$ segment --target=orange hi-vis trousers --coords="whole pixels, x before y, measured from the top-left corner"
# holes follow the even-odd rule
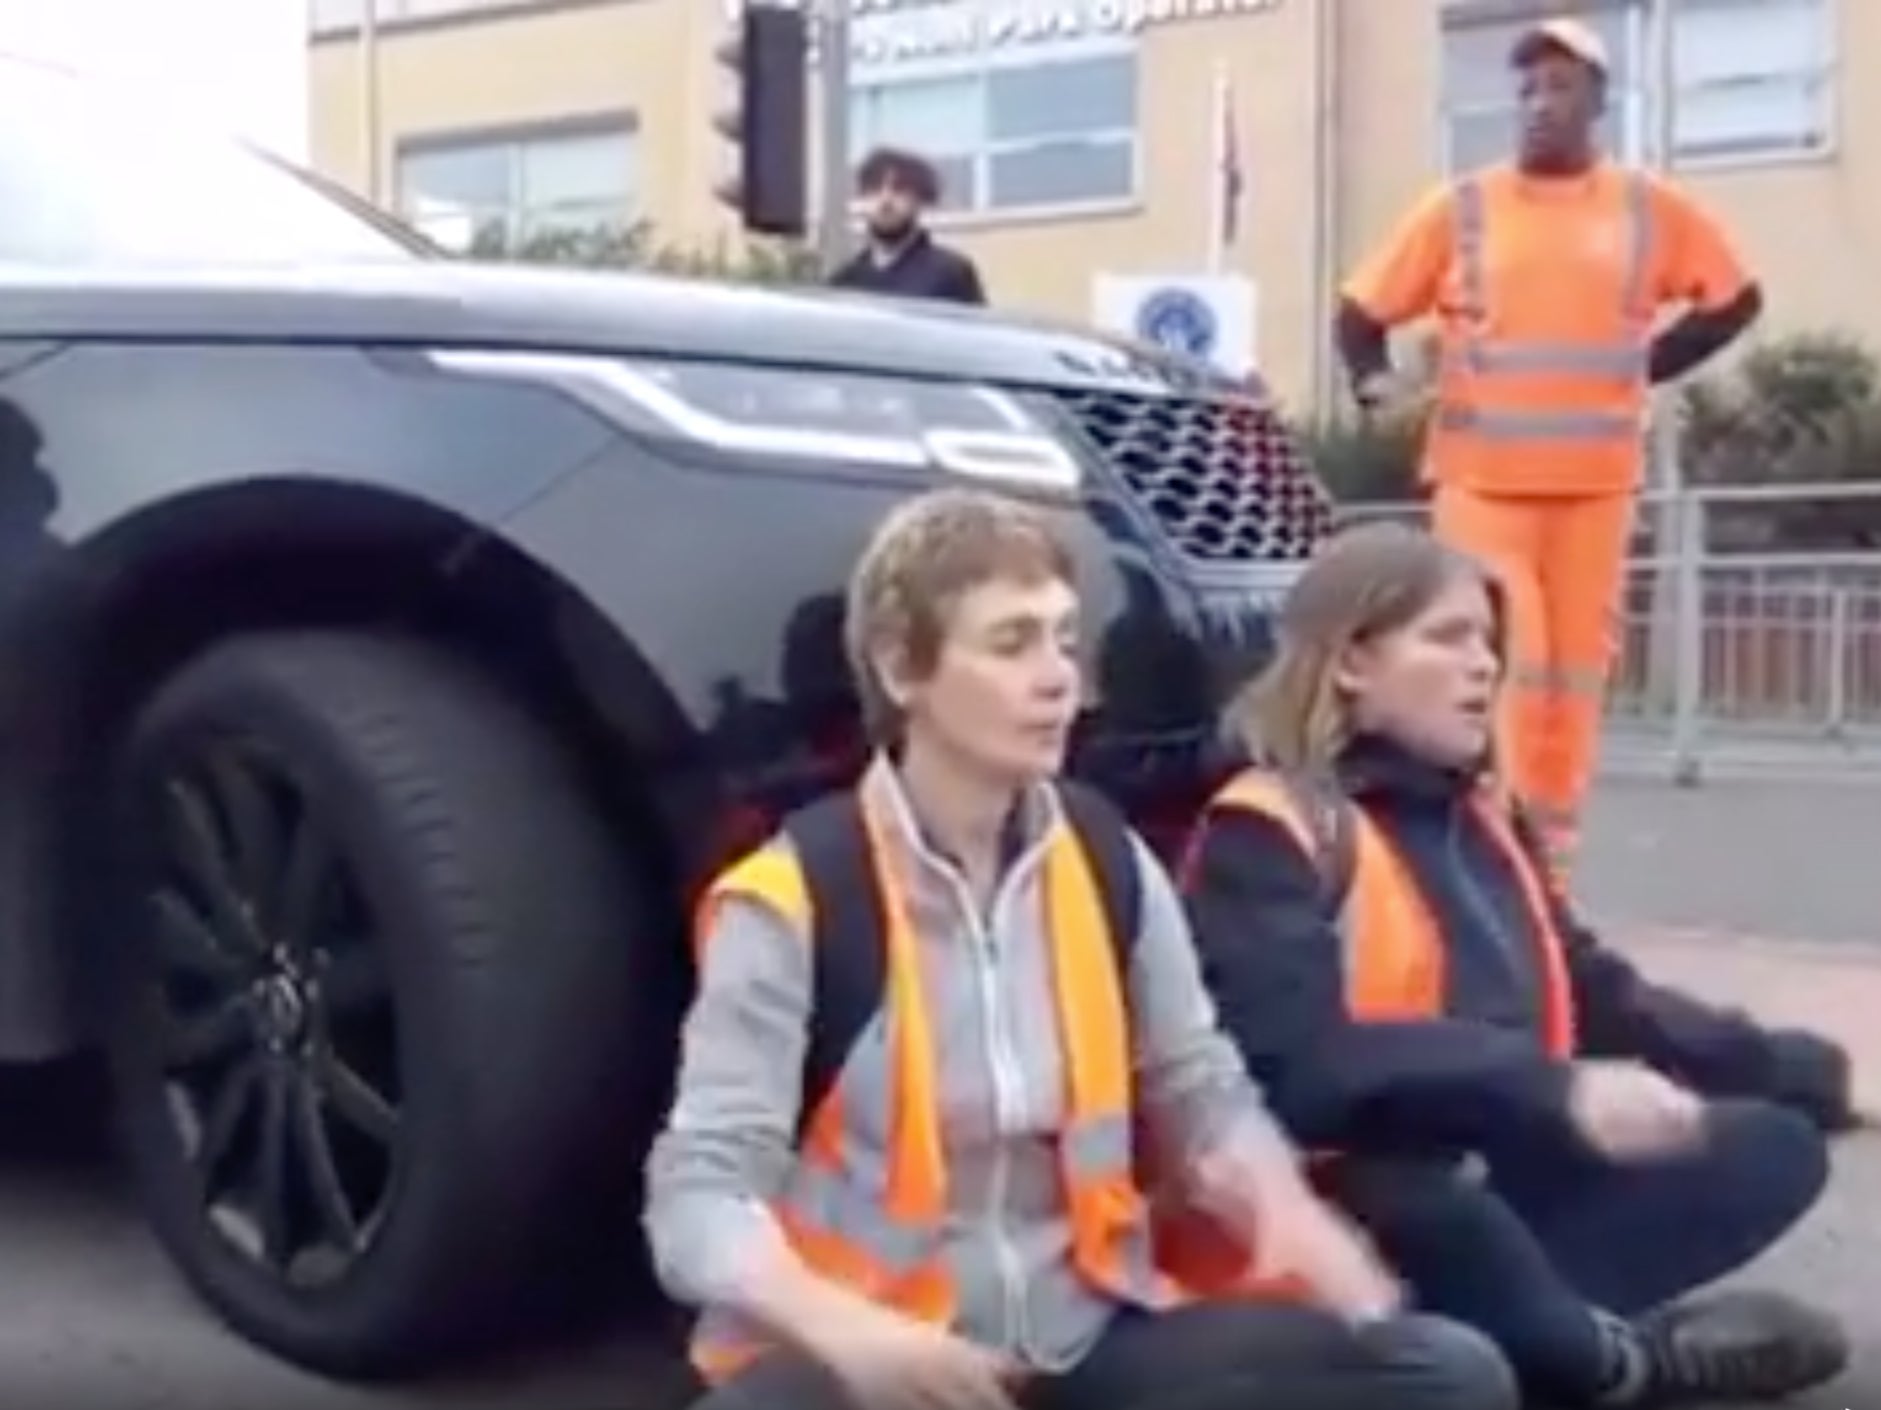
[[[1444,542],[1485,562],[1502,583],[1508,611],[1509,652],[1499,744],[1512,789],[1530,811],[1550,849],[1557,878],[1565,881],[1578,842],[1581,810],[1596,767],[1606,688],[1617,645],[1615,628],[1635,510],[1631,493],[1551,496],[1501,496],[1440,484],[1433,501],[1434,531]]]

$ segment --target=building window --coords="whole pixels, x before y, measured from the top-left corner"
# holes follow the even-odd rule
[[[1674,57],[1677,93],[1674,120],[1680,157],[1695,159],[1726,159],[1777,153],[1808,154],[1822,151],[1830,142],[1834,35],[1831,0],[1680,0]]]
[[[948,209],[972,209],[979,205],[978,154],[984,149],[984,84],[979,75],[896,81],[860,88],[852,103],[851,134],[853,161],[859,161],[869,149],[879,145],[901,146],[919,152],[935,166],[942,187],[941,205]]]
[[[405,218],[444,247],[462,250],[474,244],[496,243],[511,248],[551,232],[587,232],[630,225],[636,213],[637,129],[630,119],[607,123],[466,137],[421,138],[401,144],[397,184],[399,206]]]
[[[1677,160],[1710,162],[1818,152],[1828,143],[1833,67],[1832,0],[1674,0],[1675,134]],[[1507,62],[1511,45],[1541,5],[1518,17],[1524,6],[1470,0],[1449,6],[1443,17],[1442,148],[1449,170],[1466,170],[1507,156],[1518,128],[1514,84]],[[1581,13],[1604,37],[1614,62],[1609,109],[1601,135],[1607,150],[1630,162],[1650,156],[1654,71],[1645,6],[1638,0],[1604,0]]]
[[[1071,57],[978,63],[972,69],[913,73],[859,83],[852,114],[852,156],[856,159],[875,145],[894,145],[918,151],[934,163],[943,183],[943,210],[1009,212],[1124,201],[1137,190],[1137,58],[1133,47]]]

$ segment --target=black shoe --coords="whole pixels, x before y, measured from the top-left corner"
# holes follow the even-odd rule
[[[1671,1406],[1708,1402],[1747,1403],[1777,1400],[1828,1381],[1844,1371],[1851,1355],[1846,1333],[1837,1319],[1779,1293],[1734,1290],[1665,1306],[1634,1324],[1646,1364],[1639,1406]]]

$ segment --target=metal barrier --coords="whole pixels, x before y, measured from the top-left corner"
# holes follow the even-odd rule
[[[1857,505],[1881,528],[1881,482],[1700,488],[1644,498],[1635,553],[1615,618],[1616,661],[1609,699],[1609,755],[1667,770],[1680,781],[1695,782],[1707,768],[1748,766],[1797,771],[1881,769],[1881,549],[1811,551],[1767,548],[1775,518]],[[1349,505],[1340,515],[1347,522],[1393,517],[1421,522],[1423,505]]]

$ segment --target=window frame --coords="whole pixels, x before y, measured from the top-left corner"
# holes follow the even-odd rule
[[[523,178],[526,152],[532,148],[602,139],[622,139],[629,159],[622,175],[618,224],[610,227],[605,221],[576,228],[586,231],[602,228],[630,229],[644,217],[639,175],[641,125],[637,111],[624,109],[551,120],[405,134],[396,139],[393,156],[393,198],[397,217],[423,231],[427,224],[413,208],[406,175],[408,161],[434,156],[497,151],[504,154],[506,195],[501,215],[507,245],[530,237],[531,217],[544,212],[517,199],[527,194]],[[472,231],[473,241],[485,227],[481,222]],[[482,212],[470,211],[472,218],[481,221]]]
[[[1840,96],[1842,24],[1842,0],[1761,0],[1765,4],[1779,4],[1811,10],[1821,52],[1816,66],[1803,70],[1774,70],[1679,86],[1680,102],[1690,93],[1736,88],[1766,82],[1798,82],[1808,85],[1820,110],[1819,131],[1811,138],[1787,142],[1773,137],[1740,145],[1679,146],[1674,158],[1675,169],[1687,171],[1727,171],[1764,166],[1831,161],[1838,155],[1840,143]],[[1675,17],[1680,9],[1700,10],[1721,0],[1676,0]],[[1742,0],[1723,0],[1740,8]]]
[[[940,229],[1018,224],[1114,214],[1139,208],[1143,200],[1142,48],[1134,36],[1102,35],[1019,47],[1011,52],[985,52],[897,62],[856,71],[851,77],[851,169],[870,145],[856,116],[863,95],[908,84],[962,79],[976,88],[984,115],[992,73],[1041,69],[1114,58],[1126,59],[1132,67],[1133,111],[1129,126],[1065,131],[1046,137],[996,139],[980,135],[970,152],[944,153],[947,157],[969,157],[974,186],[974,204],[935,209],[929,223]],[[1103,142],[1129,145],[1129,189],[1117,195],[1080,200],[995,206],[990,204],[992,163],[996,156],[1087,138]]]
[[[1823,51],[1820,63],[1810,70],[1785,69],[1682,86],[1679,94],[1741,86],[1748,82],[1802,82],[1812,87],[1821,106],[1820,133],[1813,138],[1770,136],[1762,140],[1708,147],[1680,144],[1672,156],[1674,170],[1699,173],[1832,160],[1839,149],[1839,103],[1841,0],[1764,0],[1814,15]],[[1442,171],[1457,176],[1453,119],[1507,111],[1513,119],[1514,99],[1505,104],[1450,104],[1442,76],[1451,35],[1475,29],[1515,25],[1548,12],[1534,0],[1451,0],[1438,13],[1440,72],[1436,98],[1437,141]],[[1643,0],[1594,0],[1593,9],[1623,15],[1627,51],[1621,79],[1613,98],[1619,105],[1620,159],[1643,164],[1651,158],[1651,126],[1656,120],[1650,93],[1654,84],[1646,69],[1657,62],[1649,50],[1648,14]],[[1742,3],[1738,0],[1673,0],[1675,22],[1708,5]]]
[[[343,0],[337,7],[310,0],[307,9],[307,34],[310,43],[317,45],[356,42],[361,35],[369,3],[375,11],[374,24],[377,31],[406,33],[459,27],[506,20],[529,15],[615,3],[619,0],[444,0],[434,6],[422,0]],[[411,11],[414,2],[425,6],[418,14]]]

